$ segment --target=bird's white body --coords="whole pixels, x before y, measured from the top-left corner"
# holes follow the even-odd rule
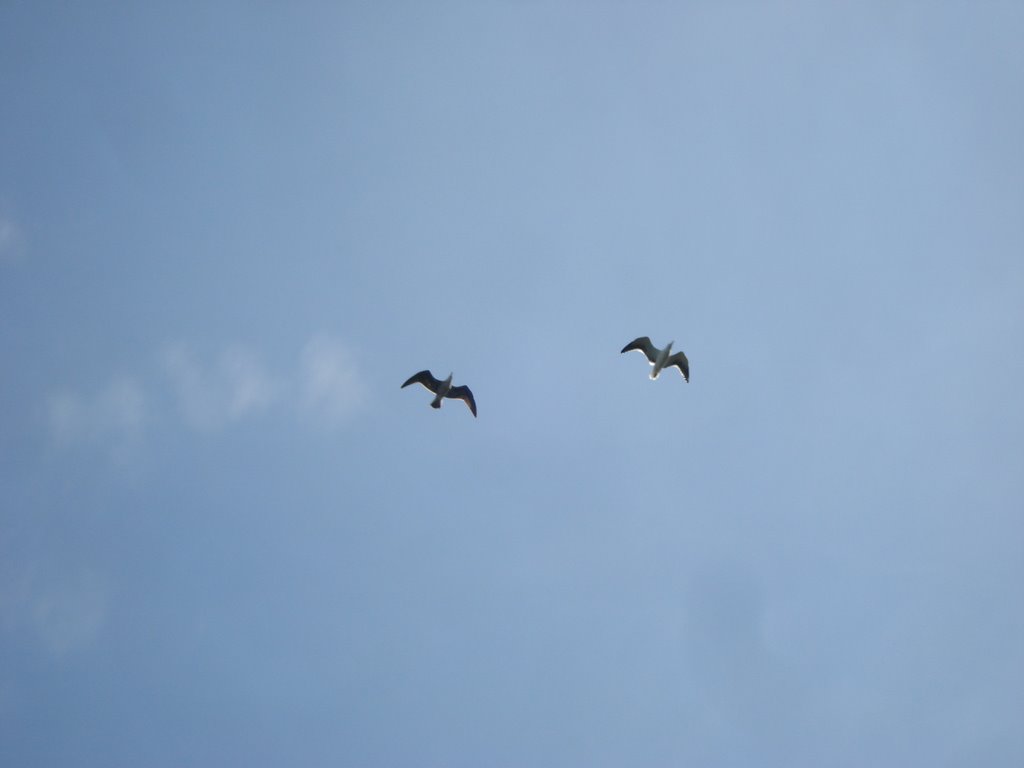
[[[674,341],[670,341],[664,349],[658,352],[656,360],[651,363],[652,367],[652,370],[650,374],[650,379],[653,380],[657,379],[661,371],[665,366],[668,360],[671,355],[671,351]]]
[[[433,401],[430,405],[434,408],[440,408],[442,400],[445,396],[450,391],[453,378],[453,373],[450,373],[448,377],[444,381],[440,382]]]

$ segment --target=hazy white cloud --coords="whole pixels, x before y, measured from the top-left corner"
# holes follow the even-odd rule
[[[278,399],[280,388],[252,353],[237,347],[226,349],[212,367],[204,368],[185,345],[176,345],[165,351],[163,358],[164,369],[170,377],[178,398],[180,410],[189,425],[200,430],[216,429],[266,409]]]
[[[301,404],[307,415],[325,427],[335,427],[345,421],[364,401],[365,391],[358,367],[353,356],[341,342],[325,336],[316,336],[306,343],[302,351],[300,377]]]
[[[105,621],[107,612],[107,592],[98,577],[93,572],[85,572],[72,582],[53,585],[33,595],[30,601],[30,623],[37,636],[54,656],[60,657],[90,645],[98,635]]]
[[[344,343],[326,336],[314,336],[303,346],[296,369],[288,376],[269,372],[254,353],[239,346],[229,347],[205,365],[185,343],[166,347],[160,359],[164,385],[170,384],[178,414],[193,429],[204,431],[222,429],[281,404],[317,426],[332,428],[344,422],[362,403],[366,392],[355,360]],[[53,392],[45,403],[49,432],[56,443],[66,445],[82,442],[108,442],[118,458],[141,436],[144,426],[165,422],[162,414],[151,413],[153,403],[159,404],[162,398],[150,396],[159,390],[160,380],[144,385],[130,377],[118,377],[94,394],[68,389]]]
[[[11,217],[0,211],[0,262],[9,262],[20,258],[24,250],[24,240],[19,228]]]
[[[28,632],[54,657],[60,658],[90,646],[100,633],[106,620],[108,609],[108,590],[103,579],[90,569],[82,569],[74,573],[48,574],[40,572],[38,568],[25,569],[18,573],[11,573],[9,567],[5,572],[4,586],[0,591],[0,625],[7,632]]]
[[[85,395],[70,391],[63,391],[50,395],[47,405],[47,416],[51,434],[58,443],[65,444],[81,441],[112,441],[116,450],[138,437],[143,427],[147,412],[146,398],[141,387],[134,379],[127,377],[117,377],[101,390],[93,395]]]

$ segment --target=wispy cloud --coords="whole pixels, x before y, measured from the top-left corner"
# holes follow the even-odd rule
[[[47,416],[51,436],[59,443],[65,445],[82,441],[110,441],[115,452],[121,450],[140,435],[147,417],[147,402],[143,390],[135,379],[128,377],[117,377],[96,393],[88,395],[66,390],[50,395],[47,405]]]
[[[54,585],[31,596],[29,620],[37,636],[54,656],[60,657],[88,646],[98,636],[107,614],[107,593],[100,579],[92,572],[86,571],[70,582]]]
[[[224,429],[277,407],[318,428],[334,429],[348,420],[364,401],[366,390],[359,368],[349,348],[336,338],[318,334],[305,343],[290,374],[271,373],[252,350],[232,345],[205,362],[188,345],[181,343],[168,346],[160,353],[158,375],[146,384],[131,377],[117,377],[96,393],[85,393],[68,388],[53,392],[46,401],[46,414],[51,437],[59,446],[85,442],[108,442],[116,458],[124,455],[146,429],[168,423],[167,415],[157,412],[169,387],[177,414],[188,427],[203,432]]]
[[[300,385],[301,389],[301,404],[306,414],[322,426],[335,427],[346,421],[362,403],[365,396],[365,390],[356,361],[348,348],[338,341],[325,336],[318,336],[313,338],[304,346],[301,357]]]
[[[279,397],[280,387],[251,352],[238,347],[232,347],[222,353],[214,365],[204,368],[186,346],[178,344],[167,349],[163,356],[163,366],[170,379],[177,396],[180,410],[189,425],[200,430],[216,429],[267,409]]]
[[[10,262],[18,260],[24,252],[24,239],[21,232],[14,219],[0,210],[0,262]]]
[[[108,590],[104,581],[92,569],[82,569],[73,573],[44,573],[35,565],[11,574],[11,568],[6,569],[3,587],[0,591],[0,625],[7,632],[28,632],[54,657],[61,658],[90,646],[100,633],[108,614]]]

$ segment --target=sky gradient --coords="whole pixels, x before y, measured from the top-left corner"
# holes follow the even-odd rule
[[[863,3],[150,3],[127,6],[0,2],[0,546],[0,765],[618,766],[1019,766],[1024,763],[1024,49],[1024,5],[1015,2]],[[671,370],[652,383],[642,357],[617,351],[640,334],[688,353],[691,384]],[[474,389],[480,418],[454,400],[433,411],[426,390],[398,386],[424,367]]]

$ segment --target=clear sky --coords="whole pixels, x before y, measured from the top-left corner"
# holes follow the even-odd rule
[[[1024,28],[1021,2],[56,3],[0,1],[0,764],[7,766],[1021,766],[1024,761]],[[691,384],[671,370],[652,383],[644,358],[618,349],[641,334],[688,353]],[[424,367],[474,389],[478,420],[457,400],[431,410],[427,391],[398,385]]]

